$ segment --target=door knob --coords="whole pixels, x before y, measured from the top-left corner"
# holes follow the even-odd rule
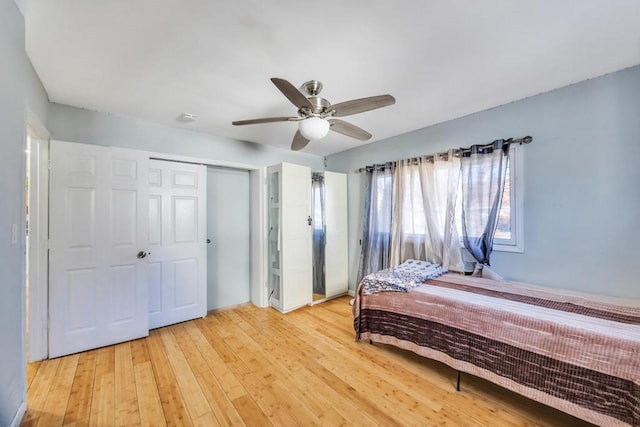
[[[143,251],[140,251],[139,253],[138,251],[137,258],[142,259],[146,257],[147,255],[147,253]]]

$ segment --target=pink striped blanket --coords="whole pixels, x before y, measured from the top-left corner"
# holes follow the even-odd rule
[[[520,394],[598,425],[617,426],[640,426],[640,303],[589,295],[558,291],[546,288],[457,275],[449,273],[404,292],[378,292],[363,296],[359,287],[354,306],[354,324],[357,340],[365,339],[393,345],[445,363],[453,368],[488,380]]]

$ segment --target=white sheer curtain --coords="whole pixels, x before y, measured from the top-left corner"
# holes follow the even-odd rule
[[[464,265],[462,258],[461,247],[456,221],[460,216],[460,159],[455,156],[453,150],[450,150],[447,156],[424,157],[420,159],[419,169],[422,192],[422,198],[426,220],[426,236],[425,243],[426,261],[437,263],[450,270],[457,271],[463,271]]]
[[[425,245],[426,225],[418,165],[411,159],[397,161],[393,177],[393,206],[390,261],[390,266],[396,266],[408,259],[425,259]]]
[[[459,197],[460,185],[460,160],[451,152],[444,158],[433,156],[426,156],[416,159],[398,161],[394,172],[393,189],[393,206],[390,265],[395,266],[408,259],[421,259],[440,264],[445,268],[455,271],[463,271],[463,265],[460,242],[455,219],[460,217]]]

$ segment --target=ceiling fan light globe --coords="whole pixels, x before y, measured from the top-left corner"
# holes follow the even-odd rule
[[[299,124],[299,131],[306,139],[314,141],[315,140],[319,140],[325,137],[328,133],[330,127],[330,123],[326,120],[316,116],[312,116],[300,121]]]

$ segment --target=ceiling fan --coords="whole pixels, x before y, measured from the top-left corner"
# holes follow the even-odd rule
[[[295,151],[302,149],[312,140],[318,140],[324,138],[330,130],[364,141],[370,139],[372,135],[366,131],[350,123],[332,117],[342,117],[376,109],[395,104],[395,98],[389,94],[351,100],[333,105],[319,95],[323,87],[320,81],[312,80],[303,84],[299,90],[286,80],[279,78],[270,78],[274,84],[298,109],[298,117],[274,117],[236,121],[232,122],[233,126],[288,121],[298,121],[298,130],[295,134],[290,148]],[[300,92],[304,91],[307,95]]]

